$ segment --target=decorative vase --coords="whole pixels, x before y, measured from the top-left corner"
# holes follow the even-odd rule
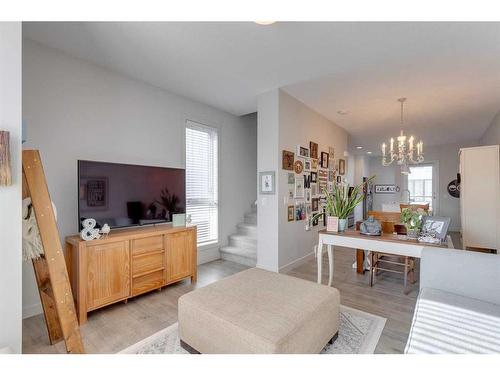
[[[419,235],[419,229],[417,228],[407,228],[407,237],[413,239],[417,239]]]
[[[338,217],[330,216],[328,216],[327,219],[327,231],[330,232],[338,232],[339,228],[339,221]]]
[[[346,228],[347,224],[347,219],[339,219],[338,228],[339,232],[344,232]]]

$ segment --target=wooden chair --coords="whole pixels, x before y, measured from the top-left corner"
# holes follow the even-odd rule
[[[401,256],[372,251],[370,254],[370,287],[372,287],[374,283],[374,278],[379,271],[389,272],[403,274],[405,291],[406,290],[408,281],[413,284],[415,281],[414,273],[415,267],[415,260],[413,257]],[[395,233],[395,226],[400,223],[400,213],[376,211],[371,211],[367,214],[373,217],[380,222],[384,233]],[[387,265],[397,266],[396,269],[387,268]]]
[[[400,209],[401,211],[406,208],[415,209],[422,209],[427,213],[428,213],[430,208],[430,204],[428,203],[424,204],[400,204]]]

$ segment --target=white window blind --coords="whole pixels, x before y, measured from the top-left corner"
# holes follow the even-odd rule
[[[200,124],[187,119],[186,126],[186,201],[187,203],[186,212],[191,218],[191,223],[197,225],[197,239],[198,245],[212,243],[218,241],[218,136],[217,129]]]

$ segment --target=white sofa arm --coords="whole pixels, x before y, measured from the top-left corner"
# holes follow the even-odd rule
[[[456,250],[432,248],[425,248],[422,252],[420,278],[420,288],[431,288],[438,289],[452,293],[500,305],[500,255],[489,254],[460,250]]]

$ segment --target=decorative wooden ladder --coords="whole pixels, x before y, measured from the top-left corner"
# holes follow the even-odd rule
[[[52,345],[64,339],[67,353],[85,353],[81,337],[69,278],[50,197],[40,156],[39,150],[23,150],[22,170],[23,198],[31,197],[45,256],[33,261],[34,270],[42,304],[50,341]]]

